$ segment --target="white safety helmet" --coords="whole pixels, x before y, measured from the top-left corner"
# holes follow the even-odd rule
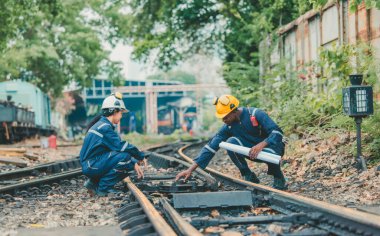
[[[118,109],[124,112],[128,112],[122,99],[122,94],[118,92],[112,94],[104,99],[101,109]]]

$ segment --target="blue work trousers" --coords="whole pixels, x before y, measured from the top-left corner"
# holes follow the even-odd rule
[[[243,176],[249,174],[251,171],[248,166],[246,159],[250,159],[248,157],[231,151],[226,151],[233,162],[238,168]],[[281,170],[280,165],[275,164],[256,159],[253,161],[261,163],[266,163],[268,167],[267,175],[272,175],[277,178],[281,178],[283,175]],[[229,137],[226,142],[233,144],[242,146],[250,148],[254,146],[254,144],[241,140],[235,137]],[[263,149],[264,153],[265,152],[276,154],[282,156],[284,152],[284,148],[282,147],[277,147],[268,146],[268,147]]]
[[[91,182],[98,185],[97,191],[106,192],[114,187],[114,185],[128,176],[128,172],[134,169],[134,164],[131,160],[131,156],[125,152],[119,152],[113,151],[93,159],[82,162],[82,170],[83,174],[90,178]]]

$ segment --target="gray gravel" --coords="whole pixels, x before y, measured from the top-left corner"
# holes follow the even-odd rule
[[[86,189],[82,187],[84,182],[83,178],[70,180],[70,186],[57,186],[48,192],[42,192],[39,197],[16,197],[12,200],[0,199],[0,235],[16,235],[18,229],[25,228],[47,228],[81,226],[102,226],[117,225],[115,215],[115,211],[122,201],[116,197],[90,197]]]
[[[353,140],[343,134],[340,134],[327,139],[319,138],[313,138],[293,143],[292,146],[288,145],[292,151],[288,151],[283,160],[283,172],[288,181],[289,187],[288,192],[293,192],[311,198],[331,203],[354,208],[358,206],[376,206],[380,205],[380,171],[377,171],[375,167],[370,167],[368,171],[362,172],[358,172],[354,167],[352,162],[353,158],[349,151],[349,147],[354,144]],[[226,174],[241,178],[240,173],[227,154],[225,150],[219,150],[209,164],[210,167]],[[258,177],[263,185],[272,186],[273,177],[266,174],[267,168],[266,164],[252,162],[248,160],[248,164]],[[194,159],[197,155],[203,144],[185,150],[185,154]]]

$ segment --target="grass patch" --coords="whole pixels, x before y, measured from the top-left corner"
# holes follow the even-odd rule
[[[147,134],[131,133],[122,136],[122,139],[127,141],[140,148],[141,149],[156,145],[171,143],[178,141],[189,141],[194,139],[195,137],[191,136],[187,133],[186,133],[181,130],[177,130],[172,133],[173,134],[168,135],[158,134]]]

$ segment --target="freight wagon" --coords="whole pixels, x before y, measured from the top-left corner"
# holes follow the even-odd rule
[[[0,143],[10,143],[21,140],[24,138],[30,137],[38,134],[43,135],[48,135],[54,132],[54,130],[51,124],[51,114],[50,101],[49,97],[38,88],[30,83],[19,80],[0,82]]]

